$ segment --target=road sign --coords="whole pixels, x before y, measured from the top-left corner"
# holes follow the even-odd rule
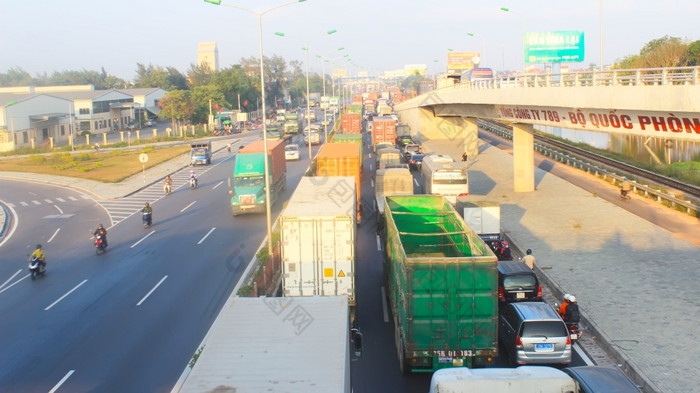
[[[580,62],[584,61],[584,35],[583,31],[555,31],[551,32],[531,32],[525,33],[525,63],[531,63],[573,62]]]
[[[148,155],[145,153],[143,153],[139,155],[139,161],[142,163],[146,163],[148,160]]]

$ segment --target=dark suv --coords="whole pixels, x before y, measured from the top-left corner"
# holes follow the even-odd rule
[[[537,277],[535,274],[525,263],[517,261],[498,261],[499,299],[500,302],[535,301],[542,301],[542,289]]]

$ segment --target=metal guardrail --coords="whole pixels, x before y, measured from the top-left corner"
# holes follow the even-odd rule
[[[535,150],[546,156],[573,167],[585,171],[612,183],[613,185],[618,186],[623,182],[624,175],[620,175],[565,153],[550,148],[541,144],[535,143]],[[631,181],[632,185],[632,192],[638,195],[653,199],[660,203],[666,203],[672,208],[676,209],[680,206],[684,208],[687,214],[695,213],[696,216],[700,214],[700,207],[691,201],[683,200],[652,186],[637,183],[636,181]],[[512,133],[507,130],[488,124],[482,122],[478,122],[479,128],[495,133],[506,139],[512,140]]]
[[[689,67],[650,68],[644,69],[622,69],[595,71],[583,71],[567,73],[521,74],[510,76],[503,76],[477,81],[463,81],[452,86],[447,86],[437,90],[443,91],[452,90],[458,91],[467,90],[514,88],[564,87],[616,86],[682,85],[700,85],[700,66]]]

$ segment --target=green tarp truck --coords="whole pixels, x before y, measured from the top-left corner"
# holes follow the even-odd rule
[[[395,330],[395,340],[401,371],[405,373],[418,372],[432,372],[441,368],[458,367],[478,367],[490,365],[497,356],[498,342],[498,325],[497,258],[479,236],[467,226],[462,218],[444,197],[428,195],[386,196],[385,201],[385,271]]]

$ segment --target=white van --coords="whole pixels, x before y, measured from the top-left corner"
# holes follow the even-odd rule
[[[553,367],[539,366],[521,366],[517,368],[490,368],[472,369],[461,367],[440,369],[433,374],[430,387],[430,393],[473,393],[477,392],[500,393],[577,393],[577,387],[575,381],[564,372]]]

